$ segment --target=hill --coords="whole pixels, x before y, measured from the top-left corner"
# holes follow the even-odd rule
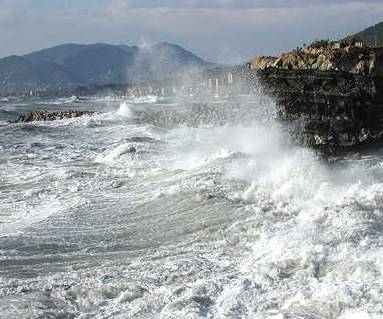
[[[378,24],[377,24],[362,31],[353,35],[353,36],[360,37],[366,45],[373,47],[379,46],[383,46],[383,22],[382,22]]]
[[[87,45],[73,44],[66,44],[30,53],[23,56],[13,56],[0,59],[0,93],[39,88],[40,89],[48,89],[61,86],[68,87],[79,85],[137,83],[149,81],[157,81],[179,76],[180,74],[190,70],[202,70],[214,65],[201,59],[193,53],[177,45],[164,42],[152,46],[142,47],[122,45],[112,45],[99,43]]]
[[[25,58],[17,56],[11,56],[1,59],[0,60],[0,92],[11,92],[24,91],[33,88],[46,86],[49,83],[53,83],[57,86],[65,85],[69,86],[76,82],[76,78],[60,65],[53,63],[40,61],[36,62],[32,62]]]

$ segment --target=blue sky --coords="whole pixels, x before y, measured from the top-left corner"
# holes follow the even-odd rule
[[[99,42],[133,44],[142,44],[166,41],[179,44],[191,50],[206,59],[219,62],[235,63],[248,60],[256,55],[272,55],[290,49],[316,38],[339,38],[358,31],[383,20],[383,0],[217,0],[0,0],[0,57],[15,54],[21,54],[64,43],[90,43]]]

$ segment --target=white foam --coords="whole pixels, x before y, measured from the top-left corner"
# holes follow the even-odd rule
[[[116,113],[118,115],[124,117],[128,117],[128,118],[132,116],[132,114],[133,114],[131,109],[131,105],[130,105],[125,102],[124,102],[120,104],[119,108]]]
[[[30,158],[25,166],[16,158],[3,166],[2,186],[12,191],[2,197],[2,209],[13,209],[13,217],[1,217],[0,232],[10,236],[46,220],[55,215],[73,210],[63,196],[69,194],[75,205],[81,205],[85,197],[91,200],[89,207],[77,210],[74,222],[68,218],[66,226],[74,232],[62,234],[60,218],[54,219],[54,241],[76,242],[76,235],[86,247],[61,262],[54,264],[55,278],[41,274],[36,281],[21,281],[31,291],[41,291],[58,283],[53,295],[73,308],[73,299],[81,316],[132,317],[139,315],[162,318],[188,317],[281,319],[286,318],[378,318],[382,312],[383,270],[383,171],[381,158],[353,159],[348,163],[332,167],[320,161],[315,153],[307,149],[291,146],[284,130],[276,123],[257,121],[248,126],[229,124],[219,127],[209,127],[166,129],[154,128],[155,140],[167,142],[154,146],[159,155],[136,158],[130,152],[132,145],[125,138],[148,136],[147,127],[114,120],[121,117],[131,118],[135,106],[124,101],[118,110],[76,121],[81,125],[91,120],[103,121],[104,126],[97,127],[79,149],[76,139],[58,140],[75,146],[60,157],[54,158],[54,174],[51,179],[37,178],[41,174],[35,169],[36,157]],[[72,287],[63,289],[67,273],[79,275]],[[48,185],[47,189],[27,188],[33,178],[36,184]],[[72,169],[57,168],[57,158]],[[27,293],[12,295],[13,300],[32,295]],[[1,258],[14,258],[11,254],[5,249]],[[39,234],[28,240],[39,243]],[[48,231],[43,239],[50,243]],[[203,195],[217,192],[217,197]],[[107,274],[104,284],[101,273]],[[4,291],[15,285],[13,281]],[[84,130],[94,129],[85,125]]]
[[[130,151],[133,145],[129,144],[122,144],[115,147],[100,154],[95,158],[95,162],[97,163],[110,164],[116,164],[123,155],[129,155],[129,158],[131,158],[131,154]]]
[[[146,95],[148,96],[143,96],[131,97],[129,98],[129,102],[133,104],[152,104],[159,103],[157,102],[161,99],[157,96],[153,95]]]
[[[5,236],[16,236],[22,233],[26,229],[38,224],[46,220],[51,216],[56,216],[65,212],[85,202],[85,200],[72,195],[70,202],[65,202],[61,200],[56,196],[46,195],[44,191],[34,191],[26,196],[38,196],[39,204],[31,206],[26,203],[15,203],[11,206],[8,207],[8,214],[6,218],[2,218],[2,222],[0,224],[0,237]]]

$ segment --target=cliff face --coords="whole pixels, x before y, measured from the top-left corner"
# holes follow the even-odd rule
[[[380,140],[383,135],[383,49],[374,49],[366,47],[350,46],[345,48],[317,49],[305,49],[300,52],[293,52],[282,54],[279,58],[259,57],[252,61],[249,67],[255,73],[259,83],[265,93],[274,96],[281,109],[281,115],[283,119],[299,123],[298,136],[304,144],[317,148],[329,153],[344,149],[349,149]]]

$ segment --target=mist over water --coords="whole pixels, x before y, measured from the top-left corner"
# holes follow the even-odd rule
[[[14,100],[0,104],[0,124],[27,110],[81,109],[102,112],[95,115],[69,120],[0,126],[0,318],[312,318],[383,318],[382,234],[383,226],[383,158],[380,151],[366,155],[354,155],[329,163],[313,151],[295,144],[284,126],[277,121],[274,103],[264,96],[242,96],[237,97],[160,99],[153,97],[123,100],[112,98],[81,100]]]

